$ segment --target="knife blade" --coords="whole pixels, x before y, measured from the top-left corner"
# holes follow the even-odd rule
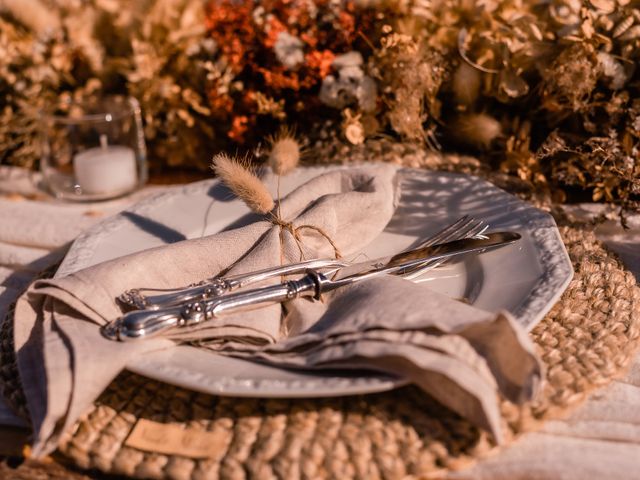
[[[303,297],[320,298],[321,294],[349,285],[386,274],[403,275],[422,267],[426,263],[496,249],[513,243],[521,238],[517,232],[496,232],[484,235],[483,238],[467,238],[429,247],[424,247],[392,256],[384,263],[380,263],[380,258],[373,263],[364,262],[358,265],[359,271],[332,279],[314,269],[309,269],[304,277],[275,285],[232,293],[212,299],[155,310],[141,310],[129,312],[105,327],[102,333],[109,338],[126,341],[156,336],[169,328],[195,324],[214,319],[235,312],[254,309]]]

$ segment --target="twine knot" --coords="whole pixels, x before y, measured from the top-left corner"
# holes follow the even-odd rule
[[[338,247],[328,234],[321,228],[310,224],[294,226],[292,222],[285,221],[277,215],[271,214],[269,220],[275,225],[279,226],[281,230],[280,240],[281,244],[281,252],[283,249],[283,243],[282,232],[287,231],[292,235],[300,252],[300,259],[305,260],[304,252],[302,248],[302,241],[301,230],[308,229],[316,231],[319,234],[326,239],[333,249],[335,258],[338,259],[343,258]]]

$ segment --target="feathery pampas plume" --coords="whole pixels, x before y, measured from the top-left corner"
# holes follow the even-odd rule
[[[284,128],[271,140],[271,148],[269,156],[269,164],[276,175],[286,175],[292,171],[298,166],[300,159],[301,151],[299,143],[290,129]]]
[[[214,156],[212,163],[212,168],[215,173],[221,180],[227,186],[253,211],[261,214],[265,214],[271,211],[274,207],[275,203],[269,192],[264,184],[250,169],[246,163],[237,159],[233,159],[223,153]]]

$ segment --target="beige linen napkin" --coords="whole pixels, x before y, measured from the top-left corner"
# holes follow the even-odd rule
[[[540,374],[529,340],[507,316],[490,314],[429,292],[425,288],[395,277],[383,278],[329,295],[322,304],[299,299],[284,306],[277,305],[257,311],[233,315],[188,329],[174,329],[163,338],[124,343],[103,339],[98,328],[122,314],[114,298],[125,290],[133,287],[169,288],[182,286],[224,271],[239,273],[299,260],[301,248],[306,258],[333,256],[334,249],[325,236],[311,229],[299,229],[300,244],[291,232],[301,225],[312,225],[321,229],[346,256],[356,253],[380,233],[393,215],[397,198],[395,169],[387,164],[372,167],[334,171],[311,180],[284,198],[280,206],[283,221],[292,223],[291,230],[259,218],[249,225],[206,237],[157,248],[95,266],[63,278],[36,282],[17,304],[15,340],[19,368],[34,428],[34,454],[39,455],[54,449],[61,433],[70,426],[126,364],[147,351],[171,347],[174,340],[189,341],[229,354],[257,358],[265,362],[297,368],[371,368],[406,376],[449,406],[499,437],[498,391],[515,400],[529,398]]]
[[[222,344],[210,343],[210,348],[237,356],[263,361],[269,364],[291,368],[319,369],[336,368],[368,368],[407,378],[447,406],[493,434],[497,442],[501,440],[500,417],[496,395],[498,391],[509,400],[518,403],[529,400],[535,392],[540,378],[540,366],[528,336],[507,313],[493,314],[470,306],[398,277],[385,276],[338,290],[327,296],[315,311],[315,319],[307,330],[276,343],[263,346],[244,345],[238,342]],[[296,324],[304,312],[305,322],[309,322],[309,310],[303,302],[289,302],[287,322]]]
[[[165,288],[180,287],[214,275],[231,266],[229,273],[240,273],[300,260],[300,247],[306,258],[325,258],[334,255],[334,249],[324,236],[309,228],[298,230],[301,243],[296,240],[290,230],[258,217],[254,223],[208,237],[178,243],[107,262],[59,279],[36,282],[18,302],[16,311],[15,344],[21,378],[27,397],[35,433],[34,454],[40,454],[53,449],[61,432],[71,424],[133,357],[146,351],[170,347],[174,343],[164,338],[125,344],[104,339],[97,328],[123,314],[114,299],[125,290],[136,287]],[[281,201],[280,216],[293,226],[313,225],[322,229],[345,255],[358,251],[382,231],[394,212],[397,198],[396,169],[388,164],[372,167],[335,171],[315,178],[298,188]],[[281,337],[281,306],[261,309],[258,321],[253,313],[235,315],[222,325],[204,325],[193,329],[176,331],[174,336],[187,339],[212,338],[243,338],[246,342],[260,344],[273,343]]]

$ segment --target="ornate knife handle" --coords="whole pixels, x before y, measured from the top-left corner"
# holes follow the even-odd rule
[[[333,259],[314,259],[297,263],[269,268],[249,273],[211,279],[184,288],[163,290],[157,289],[147,289],[141,288],[129,290],[118,297],[121,302],[132,308],[141,310],[148,309],[156,310],[171,306],[195,301],[211,299],[225,294],[248,285],[284,275],[300,274],[312,269],[336,269],[348,265],[344,261]]]
[[[121,302],[133,308],[141,310],[148,309],[158,309],[200,299],[204,300],[216,296],[223,295],[234,287],[234,282],[221,278],[204,281],[198,284],[179,289],[166,290],[165,293],[159,293],[152,295],[146,294],[143,292],[161,292],[164,290],[146,289],[134,289],[128,290],[118,297]]]
[[[103,329],[103,334],[109,338],[126,341],[152,337],[160,334],[170,328],[193,325],[220,317],[226,314],[255,309],[267,305],[275,304],[301,297],[309,297],[320,298],[321,285],[327,280],[325,276],[313,270],[309,270],[306,276],[299,280],[261,288],[245,292],[240,292],[226,295],[210,300],[204,300],[162,309],[133,311],[125,314],[114,322]]]

